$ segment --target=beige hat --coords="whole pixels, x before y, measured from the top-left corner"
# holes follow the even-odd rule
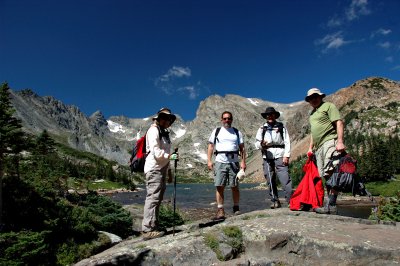
[[[158,111],[156,116],[153,117],[153,120],[158,120],[156,119],[162,118],[169,117],[171,126],[172,124],[176,119],[176,115],[172,114],[170,109],[163,107],[165,108],[162,108]]]
[[[322,96],[323,99],[326,95],[323,93],[317,88],[312,88],[308,90],[307,95],[305,98],[305,101],[308,102],[310,97],[311,96],[315,94]]]

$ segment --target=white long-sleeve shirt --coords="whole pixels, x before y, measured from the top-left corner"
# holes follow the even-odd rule
[[[146,159],[144,169],[144,174],[152,170],[160,170],[164,167],[169,163],[169,158],[171,146],[171,143],[164,137],[160,139],[160,134],[159,130],[154,123],[147,132],[146,137],[146,152],[149,153]]]
[[[278,128],[275,124],[271,130],[266,130],[264,137],[264,141],[267,143],[267,147],[277,145],[284,145],[284,148],[278,147],[270,147],[266,149],[264,147],[263,158],[270,159],[274,159],[284,157],[290,157],[290,148],[291,150],[289,134],[286,128],[283,126],[283,140],[280,132],[278,132]],[[257,130],[255,146],[258,149],[263,150],[263,147],[261,146],[263,126],[269,127],[267,122],[261,127]]]

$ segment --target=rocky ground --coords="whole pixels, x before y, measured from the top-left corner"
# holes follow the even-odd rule
[[[179,209],[179,211],[182,215],[184,219],[187,223],[194,222],[201,220],[211,220],[216,214],[216,206],[211,206],[207,208],[185,209]],[[377,197],[374,203],[368,197],[364,197],[356,196],[358,197],[340,195],[338,199],[338,205],[367,206],[375,207],[379,199]],[[141,223],[143,215],[143,206],[136,204],[123,206],[132,214],[134,221],[133,229],[137,235],[141,230]],[[233,217],[233,213],[229,210],[226,210],[226,217]],[[289,210],[287,207],[281,208],[283,209]],[[284,203],[284,198],[280,200]]]
[[[144,241],[140,236],[127,239],[113,247],[76,264],[80,266],[87,265],[336,265],[398,265],[400,260],[400,223],[379,223],[372,221],[335,215],[323,215],[312,212],[290,211],[287,207],[275,210],[266,210],[250,212],[229,218],[220,223],[210,223],[209,219],[201,220],[176,228],[174,235],[171,231],[166,236],[152,240]],[[228,234],[235,231],[241,234]]]

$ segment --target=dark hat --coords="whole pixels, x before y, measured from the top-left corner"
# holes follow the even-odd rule
[[[153,117],[153,120],[157,120],[159,118],[164,118],[169,117],[170,121],[170,126],[176,119],[176,115],[172,114],[170,109],[166,108],[161,108],[157,113],[157,115]]]
[[[264,113],[261,113],[261,116],[266,119],[266,116],[269,114],[275,113],[273,114],[275,114],[275,118],[279,118],[280,117],[280,113],[276,111],[273,107],[267,107]]]

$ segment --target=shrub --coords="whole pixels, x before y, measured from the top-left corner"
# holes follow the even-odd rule
[[[34,232],[24,230],[17,232],[12,232],[4,233],[0,234],[0,265],[42,265],[49,261],[49,249],[50,247],[46,241],[50,231]]]
[[[158,218],[159,223],[158,226],[162,229],[170,228],[171,227],[184,224],[184,220],[180,212],[176,210],[175,215],[174,214],[173,210],[173,206],[169,205],[163,205],[163,203],[160,207],[159,216],[159,220]]]
[[[400,192],[397,193],[396,197],[385,198],[381,198],[379,202],[378,209],[376,214],[376,218],[380,220],[389,221],[400,222]],[[373,215],[371,215],[370,219],[374,219]]]

